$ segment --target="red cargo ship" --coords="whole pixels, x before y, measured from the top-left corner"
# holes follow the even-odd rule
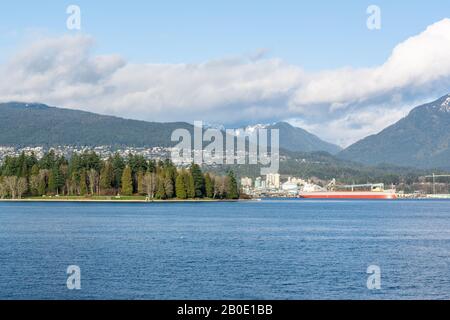
[[[385,190],[383,183],[373,184],[345,185],[337,185],[334,179],[327,187],[328,190],[305,190],[299,193],[299,198],[312,199],[375,199],[388,200],[397,199],[397,195],[394,190]],[[335,190],[337,189],[343,189],[341,190]]]
[[[299,195],[300,198],[311,199],[371,199],[390,200],[397,199],[397,196],[395,192],[379,192],[369,191],[365,192],[351,191],[347,192],[333,191],[328,192],[324,191],[322,192],[301,192]]]

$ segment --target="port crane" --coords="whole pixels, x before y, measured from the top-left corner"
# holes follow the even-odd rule
[[[432,178],[433,180],[433,194],[436,194],[436,178],[445,177],[450,177],[450,175],[442,174],[436,174],[432,173],[434,174],[427,176],[424,177],[427,178]]]

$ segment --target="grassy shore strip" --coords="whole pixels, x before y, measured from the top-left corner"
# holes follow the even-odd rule
[[[77,196],[69,197],[64,196],[60,197],[33,197],[18,199],[0,199],[0,202],[67,202],[87,202],[93,203],[97,202],[104,203],[185,203],[208,202],[232,202],[251,201],[253,200],[245,199],[234,200],[226,199],[176,199],[160,200],[158,199],[148,200],[144,197],[135,197],[131,196],[125,197],[109,197],[105,196],[89,197],[75,197]]]

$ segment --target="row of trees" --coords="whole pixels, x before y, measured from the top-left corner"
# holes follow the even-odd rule
[[[74,154],[69,160],[51,151],[38,160],[33,154],[27,155],[23,153],[17,157],[6,157],[0,168],[0,198],[20,198],[24,196],[64,195],[69,196],[120,195],[124,196],[139,195],[146,196],[152,199],[169,199],[176,198],[180,199],[197,198],[226,199],[236,199],[240,196],[236,179],[233,172],[229,172],[224,176],[219,176],[208,173],[203,173],[199,165],[193,164],[188,168],[184,169],[176,168],[170,160],[161,161],[147,160],[142,156],[130,154],[128,157],[124,158],[117,154],[104,161],[95,152],[88,152],[81,154]]]

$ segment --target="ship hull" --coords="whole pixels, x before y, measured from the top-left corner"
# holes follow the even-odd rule
[[[373,199],[386,200],[390,200],[397,199],[396,193],[386,192],[306,192],[304,193],[300,193],[299,196],[300,198],[309,199],[366,199],[370,200]]]

